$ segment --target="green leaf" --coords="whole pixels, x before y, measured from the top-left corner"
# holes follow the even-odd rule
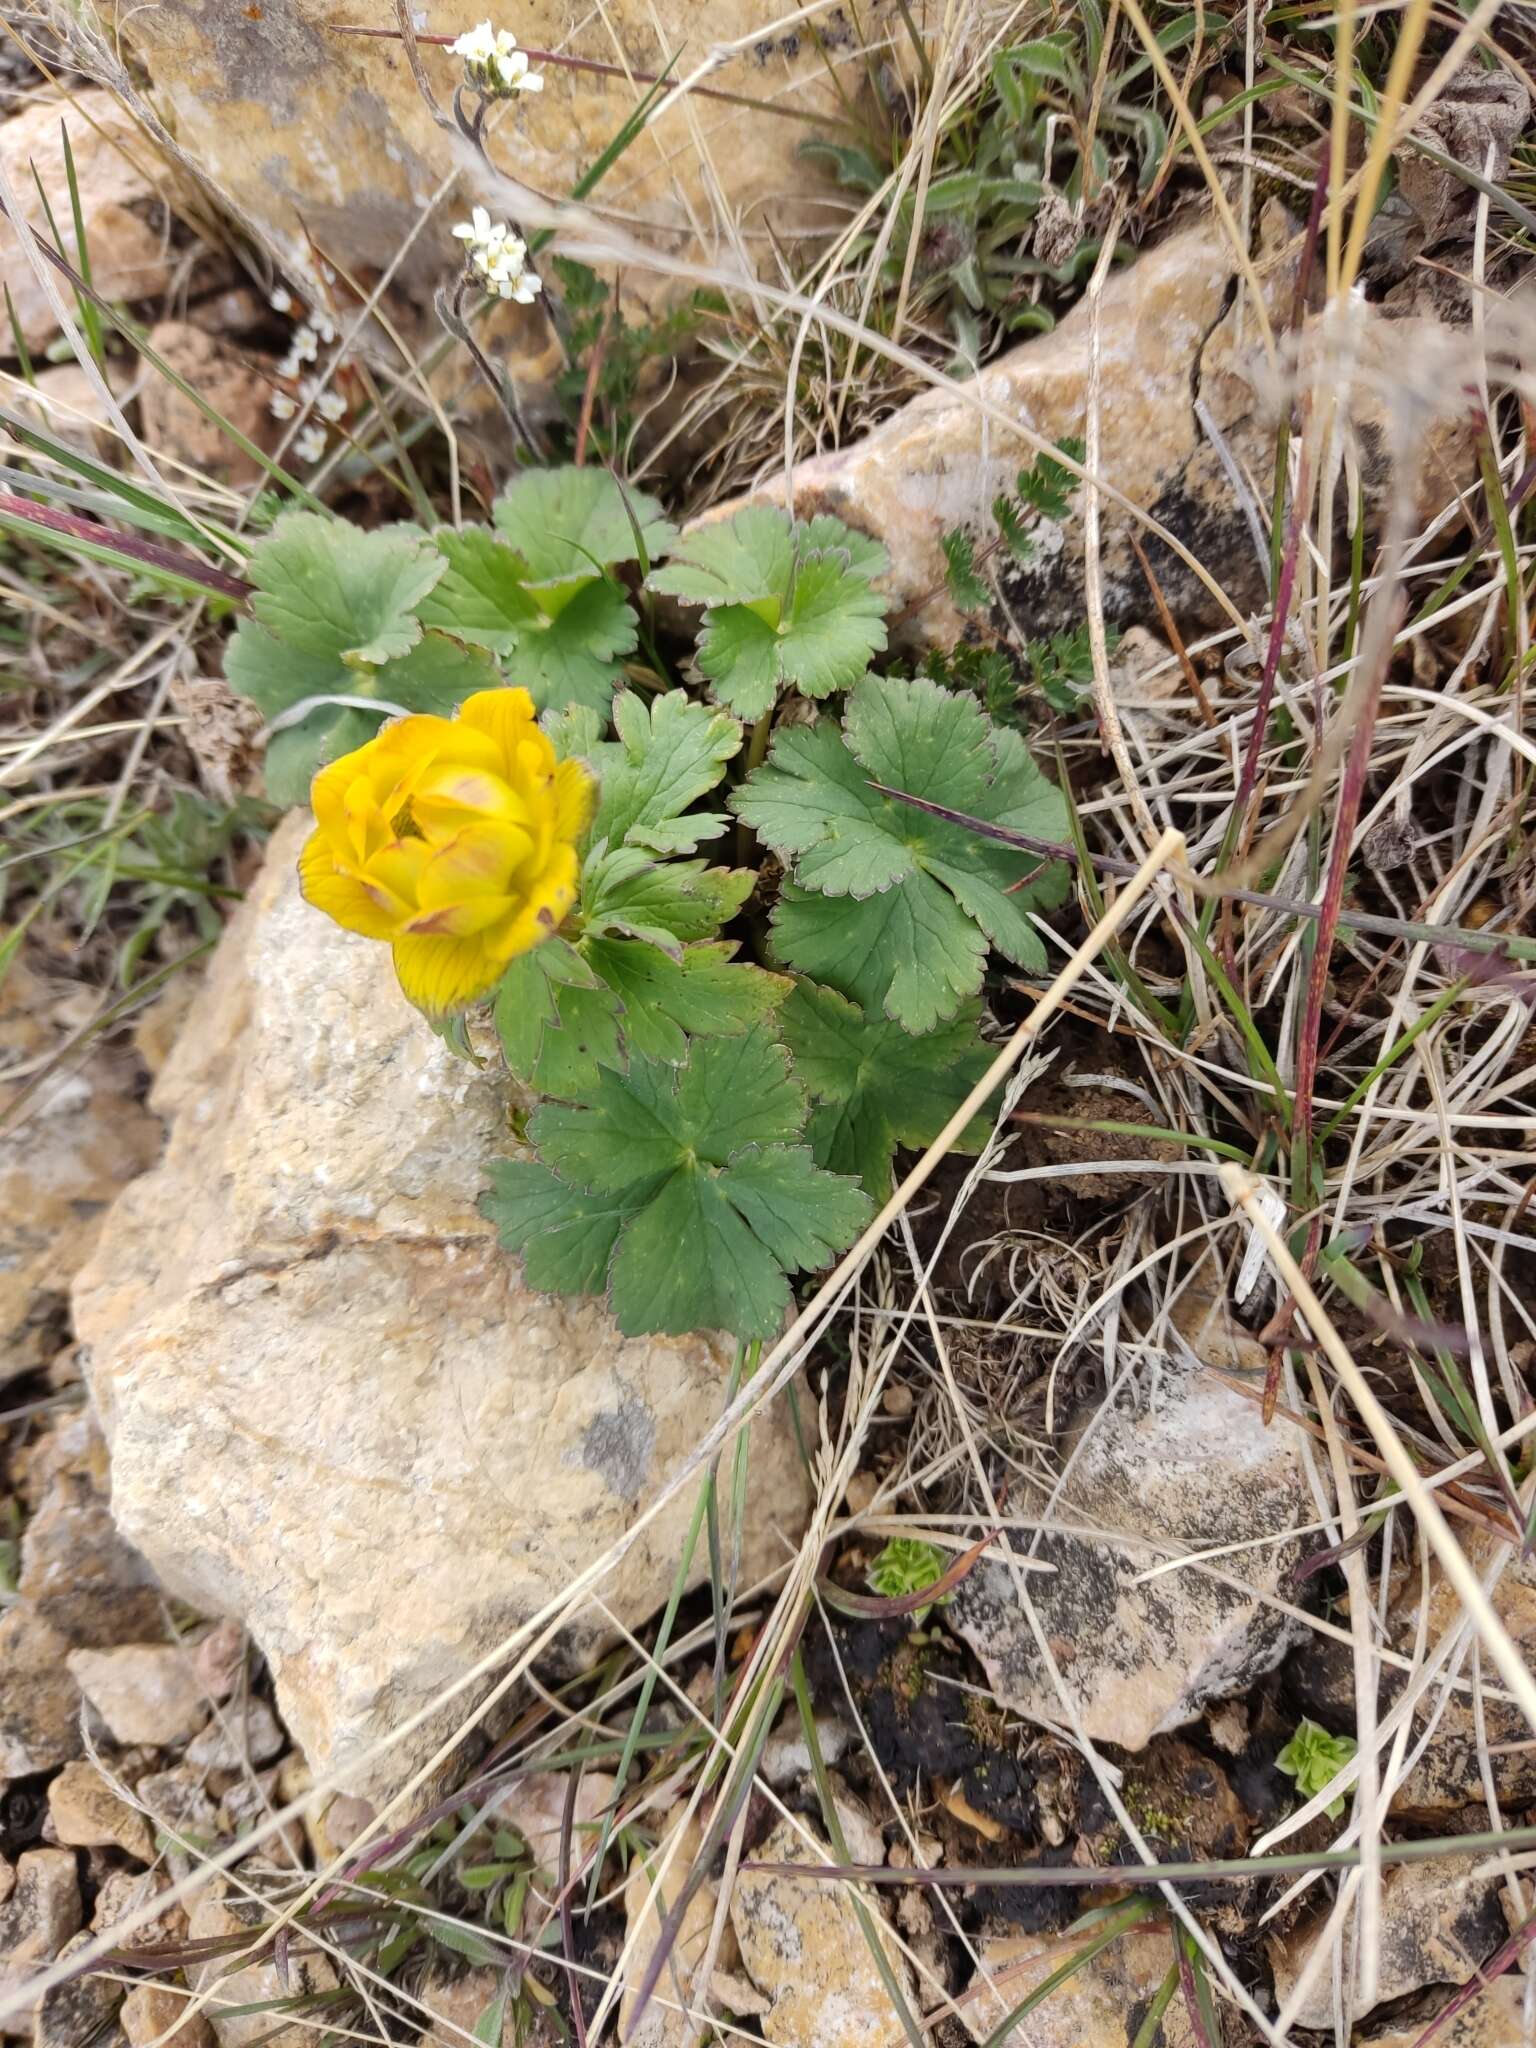
[[[442,530],[435,536],[448,565],[443,576],[417,609],[423,622],[468,643],[488,648],[506,661],[507,679],[528,689],[538,709],[562,712],[574,706],[588,707],[605,721],[624,660],[638,645],[638,625],[626,591],[614,580],[592,571],[558,587],[558,593],[524,581],[522,558],[504,541],[482,529]]]
[[[671,561],[648,580],[655,591],[706,606],[696,654],[699,670],[714,684],[717,695],[746,718],[756,719],[769,709],[778,690],[788,684],[815,698],[852,685],[886,642],[885,601],[869,585],[889,564],[884,548],[827,514],[796,526],[776,507],[747,507],[730,519],[701,527],[684,538]]]
[[[917,1150],[932,1142],[985,1071],[992,1055],[976,1034],[981,1005],[968,1002],[951,1022],[922,1037],[913,1037],[886,1018],[871,1018],[832,989],[801,980],[780,1013],[782,1034],[795,1062],[795,1071],[817,1104],[806,1130],[818,1164],[834,1172],[857,1175],[877,1204],[890,1195],[892,1157],[898,1144]],[[978,1150],[987,1138],[988,1118],[978,1114],[966,1127],[957,1149]]]
[[[788,1272],[817,1268],[850,1242],[871,1213],[868,1200],[853,1182],[820,1170],[799,1140],[805,1100],[790,1076],[788,1058],[764,1024],[737,1037],[696,1039],[680,1069],[636,1054],[626,1076],[602,1067],[588,1099],[578,1107],[543,1106],[528,1127],[544,1163],[572,1199],[564,1206],[548,1183],[516,1173],[496,1215],[506,1243],[524,1252],[529,1274],[555,1272],[561,1290],[590,1283],[612,1216],[619,1215],[607,1270],[613,1312],[627,1335],[723,1327],[743,1337],[770,1337],[789,1307]],[[498,1171],[498,1201],[507,1170]]]
[[[942,534],[941,545],[946,559],[946,582],[949,596],[957,608],[963,611],[980,610],[990,603],[990,593],[985,582],[976,570],[974,545],[971,539],[962,529],[953,528]]]
[[[1058,839],[1067,831],[1065,805],[1013,730],[992,725],[975,703],[929,682],[870,676],[851,693],[842,734],[829,721],[780,733],[768,759],[732,798],[733,808],[775,852],[794,861],[793,881],[783,889],[773,923],[778,956],[917,1034],[931,1029],[981,987],[988,940],[1013,962],[1038,969],[1046,958],[1027,912],[1061,901],[1067,878],[1063,865],[1047,866],[877,792],[871,781],[1040,837]]]
[[[443,559],[426,539],[412,529],[387,528],[366,532],[344,521],[298,510],[283,516],[252,552],[249,573],[255,588],[250,602],[254,618],[291,652],[348,668],[379,665],[405,654],[422,635],[414,610],[444,572]]]
[[[1319,1724],[1303,1716],[1290,1740],[1275,1756],[1276,1768],[1294,1778],[1298,1793],[1305,1801],[1323,1791],[1356,1754],[1358,1746],[1355,1738],[1335,1735]],[[1325,1810],[1329,1818],[1336,1819],[1344,1812],[1345,1800],[1341,1794]]]
[[[501,1160],[489,1165],[492,1190],[480,1200],[481,1212],[496,1226],[508,1248],[523,1251],[525,1282],[537,1291],[562,1294],[601,1293],[606,1285],[607,1270],[620,1230],[639,1205],[639,1200],[584,1195],[561,1182],[546,1166],[528,1160]]]
[[[589,834],[590,843],[631,844],[659,853],[693,853],[701,841],[718,837],[729,821],[723,814],[692,814],[688,808],[723,779],[726,764],[741,749],[741,726],[728,715],[693,701],[681,689],[658,696],[648,705],[632,691],[619,695],[612,708],[617,740],[586,747],[583,751],[600,780],[599,804]]]
[[[653,495],[633,487],[622,488],[607,468],[568,466],[523,472],[493,506],[494,521],[521,562],[525,583],[552,584],[587,578],[607,568],[638,559],[641,549],[652,563],[669,549],[676,534]]]
[[[621,1068],[635,1052],[658,1061],[681,1062],[687,1053],[689,1037],[740,1035],[767,1017],[789,992],[788,979],[734,959],[734,943],[694,944],[673,955],[637,938],[585,938],[573,945],[556,939],[513,962],[498,988],[494,1016],[509,1069],[545,1098],[584,1100],[598,1088],[600,1067]]]
[[[225,674],[233,688],[250,698],[270,723],[311,698],[378,699],[380,709],[322,701],[302,719],[272,734],[264,764],[270,800],[284,806],[306,802],[315,770],[372,739],[384,719],[399,710],[449,716],[468,695],[498,686],[502,679],[490,654],[428,631],[400,657],[373,669],[352,670],[322,657],[293,652],[260,625],[243,620],[225,651]]]
[[[770,623],[748,605],[727,605],[707,610],[694,657],[701,673],[713,683],[717,696],[745,719],[757,719],[770,709],[780,689],[788,683],[813,699],[850,686],[866,671],[871,657],[886,646],[885,602],[838,550],[802,554],[776,623]]]

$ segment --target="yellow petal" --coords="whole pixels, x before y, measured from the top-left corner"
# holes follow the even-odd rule
[[[368,886],[361,878],[338,867],[324,834],[317,831],[306,843],[299,860],[300,887],[305,900],[345,928],[371,938],[394,938],[411,907],[383,889]]]
[[[413,837],[386,841],[357,871],[362,880],[383,890],[400,902],[407,912],[415,908],[419,900],[420,880],[433,855],[433,849],[422,839]]]
[[[590,823],[595,807],[597,792],[597,781],[585,763],[573,759],[561,762],[557,767],[555,782],[556,817],[556,835],[563,840],[576,840]]]
[[[516,759],[519,745],[530,731],[537,732],[535,707],[528,690],[518,687],[504,687],[472,694],[460,706],[457,724],[487,736],[496,747],[504,775]]]
[[[503,963],[533,948],[556,931],[576,901],[579,864],[575,848],[565,843],[553,849],[549,863],[514,916],[487,940]]]
[[[430,835],[439,831],[456,831],[466,822],[504,820],[521,826],[527,819],[527,805],[500,774],[488,772],[482,768],[444,759],[434,764],[418,781],[411,800],[413,818],[420,829]]]
[[[434,937],[406,937],[394,944],[393,957],[400,984],[408,999],[430,1017],[441,1017],[462,1009],[489,992],[503,972],[503,964],[490,956],[480,938]]]

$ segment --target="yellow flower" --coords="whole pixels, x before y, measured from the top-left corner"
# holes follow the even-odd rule
[[[555,932],[576,899],[579,864],[576,843],[591,816],[596,784],[579,761],[558,762],[526,690],[506,687],[468,697],[455,718],[413,715],[386,727],[369,743],[319,771],[310,795],[317,825],[299,860],[305,899],[349,930],[392,942],[399,982],[408,998],[431,1017],[457,1012],[492,989],[509,962]]]

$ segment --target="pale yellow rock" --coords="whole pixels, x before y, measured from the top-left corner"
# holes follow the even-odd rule
[[[234,1971],[225,1955],[188,1970],[188,1982],[207,1995],[203,2009],[221,2048],[313,2048],[314,2032],[311,2020],[301,2017],[285,2024],[282,2014],[270,2009],[270,2001],[295,1998],[336,1988],[336,1971],[328,1958],[311,1950],[288,1954],[285,1969],[279,1969],[269,1941],[259,1948],[256,1958]],[[190,1939],[197,1940],[241,1935],[254,1942],[270,1915],[262,1904],[232,1898],[201,1898],[189,1915]],[[238,2012],[232,2008],[264,2005],[269,2009]]]
[[[1488,1874],[1482,1858],[1444,1857],[1387,1869],[1381,1883],[1377,1996],[1371,2005],[1359,2005],[1345,1972],[1346,2017],[1363,2018],[1377,2006],[1432,1984],[1464,1984],[1504,1940],[1507,1932],[1499,1904],[1499,1879]],[[1272,1938],[1268,1945],[1278,2001],[1285,2002],[1319,1941],[1334,1941],[1321,1911],[1281,1938]],[[1330,1957],[1294,2017],[1298,2028],[1326,2029],[1333,2027],[1333,1993]]]
[[[762,2019],[763,2037],[776,2048],[884,2048],[901,2039],[902,2027],[845,1888],[835,1883],[743,1870],[737,1877],[729,1906],[746,1973],[772,2003]],[[755,1852],[754,1862],[820,1862],[789,1822],[780,1822]],[[867,1908],[892,1972],[911,2002],[910,1968],[884,1920],[881,1904],[871,1899]]]
[[[140,1862],[149,1862],[153,1855],[153,1834],[146,1819],[118,1796],[95,1765],[82,1759],[67,1763],[48,1788],[49,1813],[58,1842],[69,1847],[117,1846]]]
[[[1004,2038],[1003,2048],[1129,2048],[1173,1960],[1168,1935],[1135,1932],[1126,1934],[1080,1967],[1036,2006]],[[1015,2008],[1084,1948],[1084,1939],[1021,1935],[985,1942],[978,1951],[981,1966],[961,2000],[961,2017],[972,2040],[983,2043]],[[1199,2048],[1183,1998],[1176,1993],[1163,2015],[1160,2048]]]
[[[67,127],[80,198],[93,285],[107,299],[130,301],[153,297],[164,288],[170,276],[169,219],[158,193],[166,173],[156,151],[131,115],[105,90],[78,91],[67,100],[39,99],[0,125],[0,158],[28,229],[49,233],[38,187],[40,181],[61,232],[67,260],[78,261],[60,119]],[[42,350],[59,332],[57,318],[30,262],[18,252],[11,227],[0,228],[4,251],[4,271],[19,326],[30,351]],[[72,319],[79,317],[68,284],[52,273]],[[7,328],[2,350],[12,349]]]
[[[312,276],[318,251],[366,285],[388,266],[422,298],[459,268],[448,225],[482,195],[503,216],[508,202],[477,187],[471,158],[436,127],[397,41],[336,35],[339,18],[392,24],[390,13],[339,16],[331,0],[209,0],[198,6],[138,6],[134,0],[96,0],[82,11],[108,47],[123,49],[147,81],[147,95],[192,163],[227,204],[274,249],[294,280]],[[600,187],[601,202],[630,230],[667,229],[658,245],[693,256],[722,249],[734,265],[738,243],[722,232],[722,220],[737,228],[746,259],[773,267],[773,238],[846,218],[846,203],[816,202],[827,186],[794,150],[809,129],[772,113],[692,97],[677,104],[622,156]],[[841,112],[829,65],[850,93],[858,89],[864,58],[848,15],[836,9],[819,20],[819,37],[769,1],[621,0],[596,12],[571,0],[525,0],[514,21],[520,43],[643,71],[688,75],[715,50],[740,42],[741,50],[709,74],[712,86],[831,118]],[[562,200],[623,125],[645,87],[551,64],[541,93],[502,105],[492,123],[492,155],[534,190]],[[453,36],[487,17],[486,0],[438,0],[429,13],[432,34]],[[445,109],[463,69],[446,48],[422,45],[423,70]],[[885,46],[888,0],[861,12],[864,36]],[[460,164],[467,166],[458,196],[438,203],[439,189]],[[413,242],[420,219],[436,202],[438,219]],[[58,0],[56,18],[75,11]]]
[[[665,1967],[635,2032],[631,2031],[641,1985],[655,1952],[665,1920],[701,1852],[704,1831],[697,1816],[686,1817],[686,1808],[678,1807],[662,1826],[654,1849],[631,1859],[624,1892],[626,1946],[632,1942],[620,2012],[620,2036],[640,2048],[683,2048],[695,2028],[686,2013],[700,2002],[693,1978],[706,1953],[718,1901],[718,1886],[707,1879],[698,1885],[688,1901]]]
[[[1504,1974],[1482,1990],[1434,2036],[1435,2048],[1529,2048],[1531,2034],[1527,2031],[1524,2019],[1528,1980],[1517,1969]],[[1417,2048],[1429,2023],[1427,2016],[1406,2027],[1368,2035],[1362,2032],[1354,2036],[1355,2048]]]
[[[1053,330],[1019,343],[963,384],[924,391],[860,441],[799,463],[793,477],[795,510],[802,518],[828,511],[885,543],[892,563],[881,586],[892,598],[896,637],[946,647],[974,631],[1016,640],[1080,627],[1086,612],[1082,491],[1075,491],[1066,521],[1035,527],[1033,560],[997,564],[998,600],[989,613],[962,614],[947,597],[943,535],[958,527],[982,546],[996,538],[993,504],[1037,451],[1008,425],[1023,420],[1049,445],[1086,437],[1093,351],[1099,352],[1102,599],[1105,618],[1117,625],[1144,624],[1155,616],[1145,575],[1129,543],[1135,532],[1175,618],[1189,624],[1233,624],[1210,584],[1219,585],[1239,614],[1264,600],[1269,571],[1221,454],[1258,477],[1269,473],[1276,420],[1298,382],[1296,352],[1267,357],[1253,315],[1228,306],[1236,276],[1226,233],[1210,219],[1175,232],[1107,279],[1097,310],[1081,300]],[[1392,317],[1364,304],[1357,312],[1340,426],[1355,429],[1366,486],[1376,507],[1392,481],[1387,453],[1407,381],[1414,389],[1409,439],[1420,464],[1416,493],[1421,517],[1451,500],[1476,471],[1473,428],[1453,358],[1471,375],[1469,346],[1429,317]],[[783,471],[776,466],[755,491],[710,510],[706,522],[728,517],[745,502],[784,502]],[[1275,207],[1265,212],[1262,256],[1282,258],[1295,225]],[[1136,513],[1151,513],[1192,551],[1208,581],[1147,530]],[[1268,275],[1272,315],[1288,308],[1291,268],[1283,259]],[[1302,366],[1318,363],[1320,345],[1308,330],[1300,349]],[[1320,382],[1340,388],[1341,378],[1325,363]]]
[[[522,1837],[540,1869],[552,1874],[558,1870],[568,1776],[565,1772],[536,1772],[516,1779],[496,1804],[496,1815]],[[579,1865],[583,1843],[592,1843],[613,1800],[617,1782],[609,1773],[586,1771],[578,1783],[572,1814],[572,1866]]]
[[[114,1740],[123,1744],[173,1745],[193,1733],[207,1717],[208,1705],[190,1653],[171,1645],[131,1644],[104,1650],[86,1649],[72,1652],[66,1661],[71,1675],[106,1724]]]
[[[153,1980],[137,1983],[123,1998],[117,2019],[131,2048],[192,2048],[212,2048],[213,2032],[201,2014],[189,2010],[189,1993]]]
[[[363,1798],[393,1789],[460,1724],[477,1695],[465,1693],[375,1762],[364,1760],[380,1741],[466,1673],[629,1530],[665,1480],[684,1467],[722,1397],[732,1352],[719,1337],[624,1340],[596,1302],[534,1295],[478,1210],[488,1160],[514,1150],[508,1096],[494,1075],[453,1056],[399,994],[387,947],[343,932],[301,901],[294,866],[307,826],[297,817],[280,829],[154,1091],[173,1126],[165,1161],[116,1206],[73,1304],[92,1389],[112,1447],[114,1513],[172,1590],[202,1611],[243,1618],[274,1671],[279,1712],[317,1772]],[[753,1433],[744,1575],[768,1570],[803,1523],[806,1487],[788,1424],[775,1409]],[[604,1604],[633,1626],[665,1601],[692,1510],[688,1484],[603,1581]],[[588,1613],[562,1642],[568,1662],[589,1658],[605,1640],[605,1622]]]

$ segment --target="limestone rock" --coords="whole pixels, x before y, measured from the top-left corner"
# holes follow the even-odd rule
[[[1137,1575],[1169,1553],[1272,1535],[1307,1519],[1304,1475],[1290,1431],[1264,1428],[1258,1408],[1199,1369],[1164,1371],[1161,1393],[1143,1413],[1116,1409],[1093,1425],[1054,1513],[1061,1522],[1148,1541],[1124,1544],[1048,1533],[1035,1553],[1057,1570],[1029,1577],[1029,1592],[1044,1633],[1090,1738],[1134,1750],[1193,1719],[1207,1702],[1242,1692],[1280,1661],[1293,1639],[1293,1626],[1257,1596],[1276,1593],[1299,1554],[1296,1542],[1275,1542],[1225,1560],[1222,1568],[1254,1589],[1246,1593],[1188,1568],[1136,1585]],[[1029,1719],[1059,1725],[1065,1714],[1007,1565],[993,1556],[974,1569],[953,1595],[947,1621],[975,1650],[999,1699]]]
[[[1132,1931],[1087,1962],[1038,2005],[1004,2039],[1003,2048],[1130,2048],[1173,1959],[1167,1934]],[[1086,1938],[1022,1936],[984,1942],[978,1952],[981,1964],[961,2002],[961,2018],[973,2041],[983,2043],[1008,2014],[1081,1949]],[[1154,2048],[1197,2048],[1198,2040],[1181,1997],[1176,1995],[1163,2014]]]
[[[81,1926],[82,1910],[74,1853],[66,1849],[44,1848],[24,1852],[17,1861],[15,1888],[0,1913],[0,2001],[23,1989],[60,1951]]]
[[[881,2048],[901,2035],[901,2021],[887,1993],[846,1890],[835,1883],[742,1870],[731,1894],[730,1913],[746,1973],[772,2003],[761,2021],[764,2038],[775,2048]],[[816,1861],[796,1829],[780,1821],[757,1850],[754,1861],[811,1864]],[[878,1903],[868,1908],[894,1975],[910,1998],[911,1986],[907,1963],[883,1922]]]
[[[1516,1969],[1502,1975],[1484,1988],[1434,2036],[1435,2048],[1529,2048],[1530,2036],[1523,2021],[1528,1980]],[[1405,2027],[1394,2027],[1386,2033],[1355,2036],[1357,2048],[1417,2048],[1432,2015],[1426,2012]]]
[[[552,1874],[558,1870],[567,1778],[564,1772],[537,1772],[515,1779],[496,1804],[496,1814],[521,1836],[541,1869]],[[612,1802],[618,1783],[610,1773],[585,1771],[578,1785],[572,1815],[573,1840],[572,1857],[577,1856],[582,1837],[575,1830],[589,1830],[601,1821]]]
[[[177,2048],[212,2048],[213,2032],[201,2014],[184,2015],[189,1994],[165,1983],[145,1981],[135,1985],[124,1997],[118,2016],[120,2027],[131,2048],[154,2048],[175,2029],[172,2037]]]
[[[155,1820],[158,1830],[175,1842],[202,1843],[219,1837],[219,1806],[206,1790],[203,1773],[182,1763],[166,1771],[150,1774],[140,1779],[135,1791]]]
[[[1269,575],[1212,433],[1250,474],[1265,474],[1271,462],[1277,403],[1295,363],[1278,357],[1272,374],[1251,311],[1226,310],[1236,275],[1220,224],[1209,221],[1174,233],[1107,280],[1099,305],[1101,481],[1182,539],[1239,609],[1262,602]],[[797,515],[831,512],[884,542],[892,558],[884,587],[895,610],[916,608],[905,630],[927,643],[950,647],[978,623],[949,602],[941,536],[958,526],[983,544],[996,536],[990,507],[1035,454],[1003,421],[1021,417],[1053,445],[1086,432],[1094,317],[1085,300],[1050,331],[1022,342],[983,368],[966,386],[923,392],[860,441],[799,463],[793,479]],[[1080,491],[1064,524],[1041,530],[1034,559],[1001,572],[1002,598],[983,628],[1003,640],[1076,628],[1086,616]],[[1107,495],[1100,502],[1104,614],[1113,625],[1144,625],[1151,606],[1146,580],[1128,539],[1136,531],[1174,617],[1191,626],[1228,621],[1194,571]],[[1383,415],[1414,356],[1444,334],[1432,319],[1361,309],[1349,403],[1368,487],[1384,484]],[[1427,418],[1416,443],[1424,458],[1421,509],[1439,508],[1476,469],[1472,431],[1453,379],[1429,378],[1457,415]],[[714,507],[705,520],[728,517],[743,502],[784,502],[783,476],[771,474],[748,498]],[[1279,253],[1293,228],[1277,208],[1266,215],[1265,253]],[[1272,315],[1289,306],[1289,268],[1283,264],[1271,278]],[[989,417],[974,408],[978,396],[994,409]]]
[[[306,823],[295,818],[279,832],[157,1086],[156,1100],[175,1120],[165,1160],[116,1206],[74,1298],[88,1376],[112,1447],[114,1512],[170,1588],[203,1610],[243,1618],[274,1671],[279,1711],[315,1766],[363,1797],[395,1784],[463,1718],[463,1698],[367,1768],[364,1753],[488,1653],[628,1528],[661,1481],[685,1461],[723,1391],[730,1351],[718,1338],[624,1340],[597,1304],[532,1295],[477,1210],[487,1159],[512,1148],[507,1100],[494,1077],[451,1055],[398,993],[387,948],[343,933],[301,902],[293,867]],[[753,1436],[746,1574],[765,1569],[805,1513],[804,1484],[789,1428],[776,1411]],[[633,1625],[666,1598],[692,1505],[686,1488],[604,1583],[605,1604]],[[562,1647],[574,1662],[605,1640],[602,1620],[582,1618]]]
[[[189,321],[171,320],[155,324],[148,337],[154,350],[241,434],[263,447],[270,441],[273,422],[268,406],[271,384],[242,352]],[[263,473],[255,460],[237,447],[178,387],[156,371],[146,376],[140,395],[141,437],[153,452],[198,473],[234,486],[251,482]]]
[[[4,1905],[13,1894],[16,1883],[16,1872],[14,1864],[0,1855],[0,1906]]]
[[[129,1644],[106,1650],[78,1650],[67,1659],[70,1673],[118,1743],[168,1746],[179,1742],[197,1730],[209,1710],[190,1653],[174,1646],[158,1644]]]
[[[156,189],[162,179],[154,148],[132,117],[107,91],[86,89],[67,100],[38,99],[0,125],[0,156],[27,226],[47,234],[47,221],[38,192],[39,180],[62,232],[66,256],[77,258],[60,120],[68,127],[95,290],[110,300],[139,300],[159,294],[171,275],[167,214]],[[5,270],[20,329],[30,351],[40,352],[58,333],[56,318],[29,262],[17,252],[7,228]],[[66,284],[59,287],[70,316],[78,318]]]
[[[229,1708],[192,1739],[186,1753],[186,1761],[194,1767],[236,1771],[248,1763],[262,1765],[281,1753],[287,1739],[266,1701],[253,1697],[240,1708]]]
[[[171,1879],[166,1870],[158,1867],[140,1872],[110,1871],[100,1883],[90,1924],[91,1931],[96,1934],[125,1928],[125,1924],[171,1888]],[[184,1938],[187,1931],[187,1914],[180,1904],[171,1904],[156,1912],[153,1917],[114,1935],[114,1945],[124,1949],[151,1948],[166,1945]]]
[[[188,1970],[188,1979],[196,1990],[208,1993],[204,2011],[220,2048],[254,2048],[258,2042],[269,2048],[313,2048],[313,2026],[302,2016],[284,2025],[283,2014],[270,2009],[270,2001],[300,1998],[336,1988],[336,1970],[326,1956],[306,1948],[289,1953],[285,1968],[278,1967],[269,1942],[252,1961],[233,1971],[224,1955]],[[270,1916],[261,1904],[241,1899],[210,1897],[199,1899],[188,1918],[191,1940],[238,1936],[253,1942]],[[235,2012],[231,2008],[264,2005],[269,2009]]]
[[[312,276],[318,250],[368,284],[387,266],[422,301],[458,268],[447,225],[467,209],[467,195],[422,235],[416,231],[460,157],[432,120],[397,42],[337,36],[331,0],[270,0],[258,9],[230,0],[142,10],[113,0],[96,0],[78,11],[147,78],[147,97],[218,197],[275,250],[291,279]],[[886,4],[864,14],[862,38],[844,16],[829,17],[815,37],[784,21],[768,0],[716,0],[703,15],[693,0],[621,0],[595,16],[572,0],[526,0],[515,21],[520,42],[655,73],[670,61],[684,77],[715,48],[741,41],[741,53],[711,79],[728,90],[804,110],[840,111],[829,64],[856,90],[864,38],[886,41]],[[811,201],[824,188],[794,151],[804,129],[772,114],[691,97],[655,124],[604,184],[602,198],[629,222],[667,227],[666,248],[698,251],[690,230],[724,213],[740,224],[749,248],[829,219],[827,208]],[[640,89],[616,79],[549,65],[542,93],[500,108],[492,122],[491,156],[540,192],[563,198],[632,112]],[[438,0],[429,17],[433,35],[453,36],[486,17],[484,0]],[[423,69],[445,108],[463,69],[446,48],[421,46]],[[66,29],[76,8],[60,0],[53,17]]]
[[[81,1759],[67,1763],[48,1788],[49,1811],[56,1837],[62,1845],[72,1847],[117,1846],[139,1862],[149,1862],[154,1854],[152,1833],[144,1817],[120,1798],[94,1764]]]
[[[1485,1859],[1446,1857],[1392,1867],[1384,1873],[1381,1890],[1381,1918],[1377,2004],[1383,2004],[1431,1984],[1464,1984],[1508,1935],[1499,1901],[1500,1881],[1483,1873]],[[1297,1929],[1268,1943],[1278,2001],[1285,2001],[1326,1927],[1327,1912],[1320,1912]],[[1326,1963],[1294,2019],[1298,2028],[1331,2029],[1333,2009],[1331,1966]],[[1375,2006],[1354,2012],[1359,2019]],[[1351,1990],[1346,1966],[1345,1995]]]
[[[152,1161],[162,1140],[158,1122],[135,1101],[132,1063],[105,1051],[80,1067],[43,1081],[23,1120],[0,1143],[0,1385],[47,1362],[60,1345],[68,1285],[94,1244],[104,1211],[123,1185]],[[54,1035],[44,1015],[51,994],[44,983],[17,962],[0,994],[0,1041],[6,1052],[36,1057],[49,1049]]]

